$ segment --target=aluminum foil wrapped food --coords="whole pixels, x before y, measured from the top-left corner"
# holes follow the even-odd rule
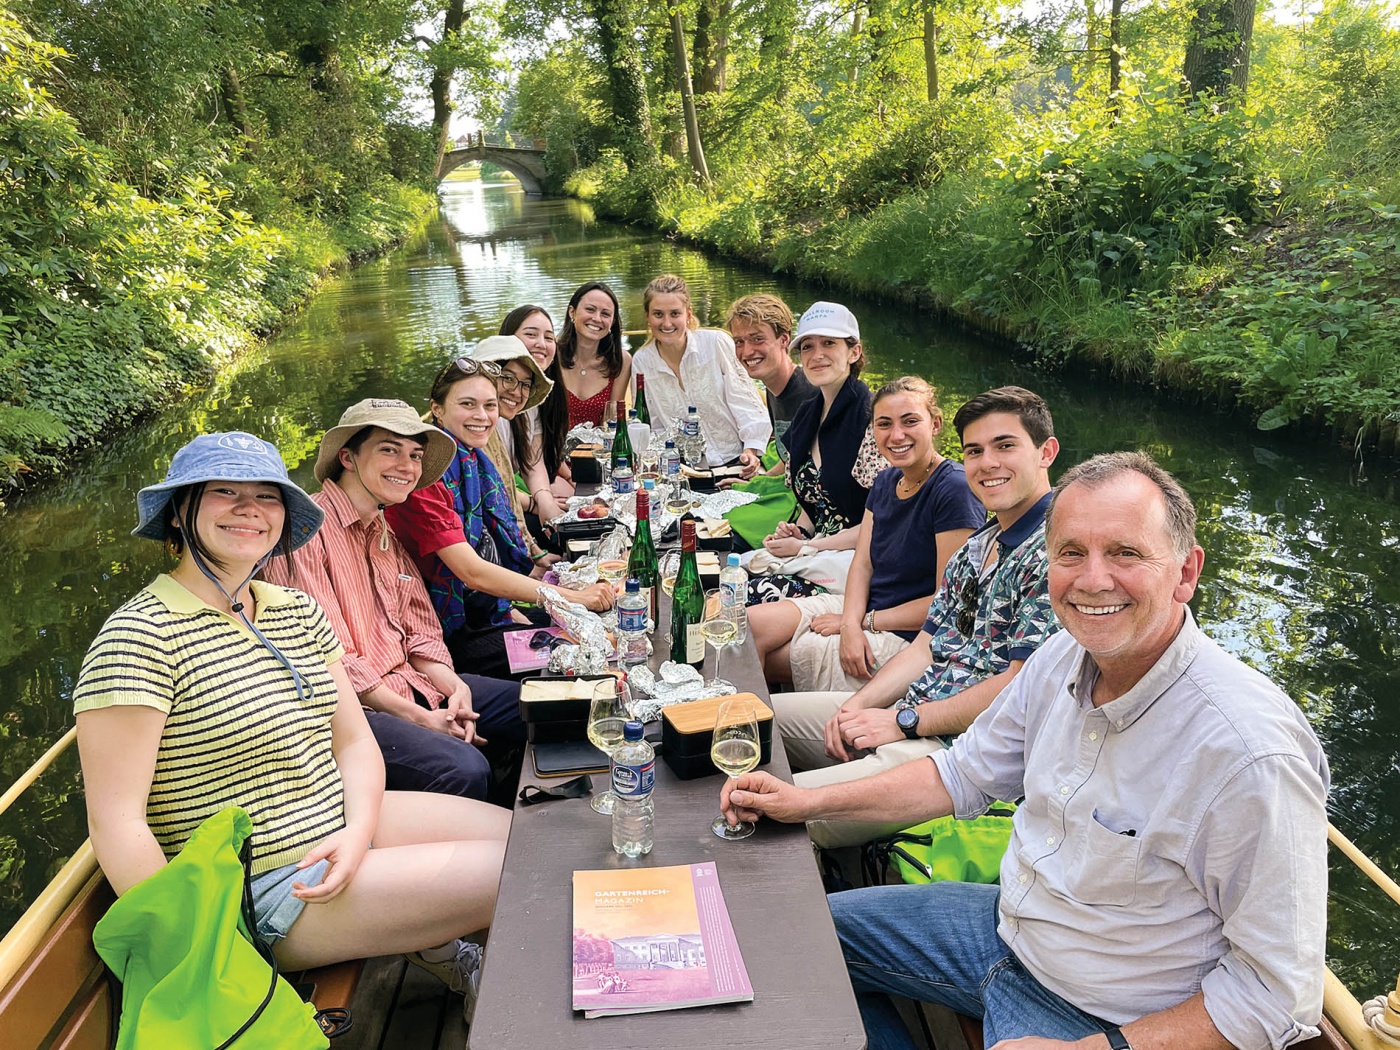
[[[633,716],[644,723],[659,719],[662,710],[666,707],[696,699],[730,695],[739,691],[732,683],[718,678],[706,684],[699,671],[687,664],[665,661],[656,675],[646,665],[629,669],[628,680],[633,689]]]
[[[581,589],[598,582],[598,559],[594,557],[584,557],[572,562],[562,561],[556,563],[552,568],[561,586],[571,589]]]
[[[569,455],[573,450],[581,445],[587,445],[604,446],[607,440],[607,433],[605,429],[586,423],[580,423],[569,430],[566,436],[564,446],[564,455]]]
[[[568,674],[599,674],[608,671],[608,662],[613,654],[613,646],[602,618],[579,604],[564,598],[554,587],[540,586],[537,592],[540,604],[550,616],[553,622],[576,640],[576,644],[557,646],[550,655],[548,669],[551,673]]]

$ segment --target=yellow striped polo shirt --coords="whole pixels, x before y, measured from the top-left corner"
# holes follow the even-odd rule
[[[116,706],[145,705],[167,713],[147,803],[147,822],[167,857],[175,856],[200,822],[231,805],[243,807],[253,819],[252,868],[254,875],[300,860],[312,846],[344,825],[342,782],[332,754],[330,721],[339,699],[327,665],[341,658],[343,650],[318,604],[304,593],[253,581],[257,627],[304,676],[303,698],[299,701],[290,671],[241,623],[208,605],[168,575],[162,575],[110,616],[85,656],[74,695],[74,713]]]

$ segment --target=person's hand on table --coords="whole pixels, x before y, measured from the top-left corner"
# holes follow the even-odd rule
[[[838,715],[842,740],[852,749],[857,751],[872,750],[881,745],[905,739],[903,731],[898,726],[896,720],[897,711],[893,708],[870,708]]]
[[[747,448],[740,454],[739,461],[741,472],[741,479],[746,481],[754,477],[761,468],[761,454]]]
[[[597,612],[605,611],[613,606],[616,594],[613,588],[610,584],[600,582],[583,588],[565,591],[565,596],[592,611]]]
[[[808,791],[797,787],[766,772],[755,771],[743,774],[736,779],[727,779],[721,791],[721,811],[728,823],[733,824],[742,821],[754,821],[763,815],[779,821],[791,823],[807,819]]]

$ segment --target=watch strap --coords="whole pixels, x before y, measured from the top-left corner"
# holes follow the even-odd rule
[[[1104,1033],[1107,1037],[1110,1050],[1132,1050],[1131,1045],[1119,1027],[1116,1026],[1109,1029]]]

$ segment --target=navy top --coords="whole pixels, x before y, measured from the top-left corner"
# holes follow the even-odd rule
[[[833,533],[860,523],[867,503],[867,489],[855,475],[857,459],[871,423],[873,394],[857,376],[849,376],[834,399],[830,409],[823,420],[824,400],[819,396],[808,399],[799,407],[782,439],[790,454],[789,467],[793,478],[811,463],[813,445],[820,435],[822,458],[820,482],[830,505],[819,510],[806,501],[794,482],[794,493],[820,532]],[[833,527],[824,527],[817,517],[830,520]]]
[[[914,599],[934,595],[939,583],[936,534],[952,530],[981,528],[987,521],[986,510],[967,485],[964,468],[961,464],[945,458],[915,494],[901,501],[895,491],[902,472],[893,466],[881,472],[870,491],[866,508],[873,516],[870,549],[872,568],[867,611],[892,608]],[[909,641],[915,638],[917,629],[893,632]]]

